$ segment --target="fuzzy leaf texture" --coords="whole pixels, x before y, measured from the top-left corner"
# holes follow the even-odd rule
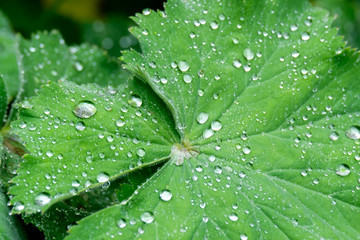
[[[141,43],[142,54],[132,51],[125,53],[123,59],[127,63],[126,67],[153,89],[171,112],[173,124],[164,106],[145,85],[135,82],[113,98],[100,94],[90,86],[81,88],[65,82],[44,87],[39,96],[30,100],[32,108],[22,110],[15,130],[25,141],[32,154],[27,156],[13,182],[17,184],[9,191],[14,195],[13,204],[20,202],[26,212],[46,210],[50,204],[71,195],[73,180],[81,181],[79,191],[83,191],[86,181],[91,181],[90,187],[96,186],[97,173],[106,173],[110,180],[134,169],[128,166],[141,159],[139,167],[153,164],[159,159],[168,159],[164,166],[142,185],[133,196],[121,204],[107,208],[80,221],[78,226],[72,227],[68,239],[202,239],[206,238],[219,239],[360,239],[359,153],[360,125],[359,54],[346,48],[335,30],[330,27],[332,20],[325,11],[311,7],[307,1],[274,0],[246,1],[225,0],[213,1],[198,0],[192,1],[169,0],[163,12],[145,11],[134,18],[138,26],[132,30]],[[80,119],[72,113],[74,106],[81,100],[92,101],[98,112],[88,119]],[[134,136],[145,145],[137,146],[132,143],[117,156],[111,145],[97,135],[105,131],[104,139],[110,134],[118,134],[120,138],[112,138],[117,150],[122,142],[131,142]],[[156,123],[143,119],[143,107],[157,116]],[[116,118],[122,114],[129,128],[116,128]],[[140,105],[138,111],[122,111],[122,104]],[[114,104],[111,113],[103,110],[109,97]],[[85,162],[87,151],[91,151],[95,164]],[[79,121],[84,122],[85,130],[78,132],[74,129]],[[143,148],[146,155],[126,154],[139,148]],[[43,111],[50,106],[50,113],[48,117]],[[54,162],[51,158],[60,154],[61,158]],[[40,102],[47,102],[47,106],[39,106]],[[26,121],[26,126],[21,128],[22,121]],[[36,131],[29,129],[34,124]],[[181,140],[174,133],[175,128]],[[105,158],[99,157],[103,151]]]

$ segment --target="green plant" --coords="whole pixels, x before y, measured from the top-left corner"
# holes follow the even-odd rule
[[[82,239],[289,239],[360,239],[360,175],[359,155],[360,123],[359,53],[345,46],[335,29],[330,28],[332,20],[326,11],[311,7],[307,1],[276,0],[244,1],[230,0],[208,1],[202,0],[186,1],[170,0],[163,11],[155,12],[147,9],[133,19],[139,25],[130,30],[138,39],[143,53],[125,51],[121,58],[128,72],[119,68],[119,62],[110,59],[100,50],[87,45],[67,47],[58,32],[35,34],[30,41],[17,37],[16,51],[22,91],[16,97],[23,102],[14,110],[19,116],[12,124],[12,130],[25,144],[23,160],[9,156],[5,162],[21,163],[8,188],[14,213],[23,213],[26,221],[34,223],[50,238]],[[5,143],[10,146],[11,135],[5,134]],[[64,219],[64,225],[54,226],[58,219]],[[70,228],[66,237],[66,227],[78,223]]]

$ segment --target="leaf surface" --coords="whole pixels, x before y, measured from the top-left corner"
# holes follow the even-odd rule
[[[28,97],[33,96],[40,86],[50,81],[67,80],[75,82],[79,84],[95,83],[101,86],[106,86],[111,85],[115,87],[125,83],[129,75],[127,72],[121,69],[119,61],[109,58],[105,52],[95,47],[91,47],[86,44],[70,47],[66,45],[64,39],[56,30],[49,33],[46,32],[33,35],[32,39],[28,40],[21,38],[18,39],[21,62],[21,70],[23,70],[22,78],[24,81],[24,91],[22,97]]]
[[[78,239],[85,234],[90,238],[109,238],[121,236],[125,239],[201,239],[208,238],[231,239],[307,239],[311,238],[358,239],[360,235],[359,152],[360,126],[359,92],[359,54],[349,49],[343,50],[344,44],[336,34],[336,30],[330,28],[331,20],[325,11],[312,7],[305,1],[235,1],[230,0],[214,1],[168,1],[164,12],[146,11],[144,15],[138,15],[135,19],[139,26],[132,31],[139,39],[142,49],[142,54],[132,51],[123,55],[127,68],[146,81],[171,109],[177,129],[188,150],[195,149],[200,153],[195,157],[186,159],[178,167],[170,160],[163,169],[141,187],[126,204],[110,207],[86,218],[70,230],[69,239]],[[172,193],[172,198],[165,202],[160,195],[165,189]]]
[[[164,161],[159,156],[168,157],[173,142],[177,141],[177,137],[166,109],[157,98],[138,81],[134,81],[130,86],[125,88],[121,91],[117,91],[112,88],[104,89],[91,85],[81,87],[66,81],[62,81],[58,84],[50,83],[39,92],[39,96],[32,98],[26,108],[20,109],[21,119],[13,123],[13,130],[24,140],[31,155],[25,155],[16,177],[11,180],[15,185],[10,189],[10,193],[16,196],[10,202],[15,205],[14,211],[32,213],[40,210],[44,211],[52,204],[70,197],[85,190],[105,183],[137,169]],[[18,211],[18,205],[24,206]]]
[[[5,83],[1,74],[0,77],[0,128],[3,124],[3,121],[6,114],[7,106],[7,91]]]

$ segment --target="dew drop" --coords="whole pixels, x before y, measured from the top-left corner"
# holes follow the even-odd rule
[[[210,25],[210,27],[214,30],[218,28],[219,27],[218,23],[214,21],[215,22],[211,22]]]
[[[192,77],[191,76],[186,74],[187,75],[184,75],[183,79],[185,83],[191,83],[192,79]]]
[[[215,121],[211,123],[211,128],[213,131],[217,131],[221,130],[222,126],[222,125],[219,121]]]
[[[336,169],[336,174],[340,176],[345,176],[349,175],[351,171],[350,172],[350,167],[348,165],[344,164],[340,164]]]
[[[142,104],[143,103],[142,100],[139,95],[133,94],[135,95],[131,95],[128,101],[129,104],[133,107],[139,108]]]
[[[183,61],[179,61],[178,66],[180,70],[180,71],[185,72],[189,69],[189,66],[187,62]]]
[[[150,212],[145,212],[143,213],[142,213],[140,217],[141,221],[143,221],[143,222],[148,224],[153,222],[154,218],[153,214]]]
[[[172,197],[172,193],[168,190],[163,190],[160,194],[160,196],[159,194],[161,200],[166,201],[170,201]]]
[[[297,58],[300,54],[299,52],[295,50],[295,51],[292,52],[292,56],[293,58]]]
[[[197,118],[197,121],[199,124],[203,124],[208,120],[209,116],[209,114],[202,112],[200,113],[199,114]]]
[[[145,156],[146,153],[144,149],[141,148],[137,150],[136,153],[139,157],[141,157]]]
[[[78,103],[77,103],[73,109],[73,111],[74,115],[80,118],[89,118],[93,116],[97,111],[97,109],[94,104],[90,101],[82,101]]]
[[[353,126],[346,130],[346,133],[345,133],[348,138],[356,140],[360,139],[360,127],[358,126]]]
[[[109,175],[106,173],[102,172],[98,174],[96,178],[96,179],[99,183],[103,183],[108,181],[109,179]]]
[[[240,61],[238,60],[234,60],[233,62],[233,66],[236,68],[240,68],[242,65]]]
[[[82,131],[86,128],[84,122],[79,122],[75,124],[75,126],[76,130],[81,131]]]
[[[80,185],[79,181],[75,180],[72,182],[72,187],[79,187]]]
[[[48,204],[51,201],[50,194],[43,192],[41,193],[35,197],[35,204],[39,206],[43,206]]]
[[[250,48],[246,48],[244,51],[244,57],[248,60],[252,60],[254,57],[254,53]]]
[[[125,122],[123,120],[119,119],[117,119],[115,123],[117,127],[121,127],[125,125]]]
[[[207,139],[214,135],[214,131],[210,129],[205,129],[207,130],[204,130],[203,134],[203,138],[206,139]]]
[[[120,228],[125,228],[126,226],[126,220],[122,218],[121,219],[117,221],[117,226]]]
[[[331,132],[329,135],[330,140],[335,141],[339,139],[339,134],[336,132]]]
[[[21,211],[25,209],[25,206],[20,202],[15,202],[14,205],[14,210],[17,211]]]
[[[80,62],[75,62],[74,65],[74,69],[75,67],[76,71],[80,72],[83,71],[84,67],[83,66]]]
[[[243,153],[247,155],[251,153],[251,149],[250,148],[245,146],[242,151],[243,151]]]
[[[240,236],[240,240],[248,240],[248,236],[245,234],[241,234]]]
[[[310,34],[307,32],[303,32],[301,35],[301,39],[305,41],[309,40],[310,38]]]
[[[236,213],[232,213],[229,215],[229,219],[234,222],[238,220],[238,217]]]

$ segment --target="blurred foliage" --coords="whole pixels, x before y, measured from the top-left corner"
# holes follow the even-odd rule
[[[360,0],[310,0],[315,6],[319,6],[326,9],[330,11],[330,14],[336,16],[334,23],[335,27],[339,28],[339,34],[344,36],[344,40],[348,41],[348,45],[352,47],[360,48]]]

